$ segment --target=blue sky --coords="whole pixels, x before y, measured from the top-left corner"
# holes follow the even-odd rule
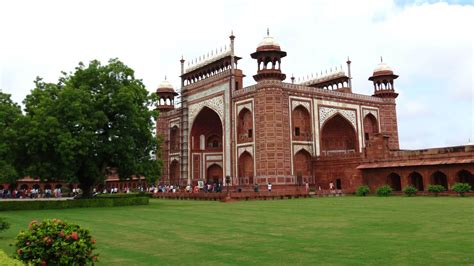
[[[228,1],[146,1],[106,0],[100,1],[18,0],[0,2],[0,87],[4,92],[12,94],[15,101],[21,102],[32,88],[35,77],[40,76],[51,82],[57,81],[61,71],[72,71],[79,61],[87,62],[95,58],[104,61],[117,57],[134,69],[150,91],[154,91],[166,74],[176,88],[179,84],[179,60],[182,54],[189,61],[227,44],[230,31],[235,32],[237,54],[242,57],[239,66],[247,76],[244,85],[253,85],[252,75],[256,72],[256,64],[249,56],[266,33],[266,27],[289,55],[282,60],[282,70],[290,76],[300,77],[345,64],[347,56],[351,57],[354,93],[373,94],[372,84],[368,80],[381,55],[400,77],[396,80],[395,87],[398,93],[397,107],[401,148],[412,149],[466,144],[470,138],[474,143],[473,69],[474,53],[472,27],[474,23],[474,1],[395,1],[391,0],[323,1],[234,0]]]

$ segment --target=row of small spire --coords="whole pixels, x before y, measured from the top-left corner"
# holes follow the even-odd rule
[[[203,55],[189,61],[188,62],[187,66],[187,70],[194,69],[198,66],[204,65],[206,63],[213,61],[223,55],[225,55],[230,52],[231,48],[227,45],[223,46],[214,50],[212,50],[206,54]]]
[[[302,77],[298,77],[294,79],[296,79],[296,83],[305,83],[317,81],[322,80],[326,80],[326,79],[341,75],[345,75],[345,70],[344,72],[343,67],[341,64],[341,66],[328,69],[327,69],[323,72],[324,71],[320,71],[320,73],[312,73]]]

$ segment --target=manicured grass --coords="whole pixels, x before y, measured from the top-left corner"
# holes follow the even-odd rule
[[[425,265],[429,264],[456,265],[474,264],[474,197],[465,198],[451,197],[386,197],[336,197],[328,198],[243,202],[229,203],[193,201],[151,200],[150,205],[103,208],[1,212],[0,216],[5,217],[12,225],[8,231],[0,234],[0,248],[11,254],[15,251],[9,245],[18,231],[34,219],[57,218],[75,222],[91,230],[97,241],[100,265],[176,265],[180,264],[207,265],[259,264],[274,265],[300,264],[311,265],[317,264],[384,265],[389,264],[408,265]]]

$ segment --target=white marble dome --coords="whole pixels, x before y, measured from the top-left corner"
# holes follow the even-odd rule
[[[163,81],[158,85],[158,89],[173,89],[173,87],[171,83],[169,81],[165,80]]]
[[[373,71],[375,73],[380,72],[384,72],[388,71],[393,72],[392,68],[387,65],[386,63],[382,62],[378,64]]]
[[[279,46],[277,47],[281,46],[279,44],[273,37],[269,36],[265,36],[263,40],[259,43],[258,47],[267,46]]]

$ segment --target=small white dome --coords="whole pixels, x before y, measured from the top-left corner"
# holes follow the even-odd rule
[[[267,46],[280,46],[278,42],[276,42],[274,38],[270,36],[265,36],[263,40],[259,43],[258,47]]]
[[[165,80],[161,82],[158,86],[159,89],[167,88],[169,89],[173,89],[173,87],[171,83],[169,81]]]
[[[375,73],[378,72],[387,71],[391,71],[393,72],[392,68],[387,65],[386,63],[382,62],[378,64],[375,68],[373,72]]]

